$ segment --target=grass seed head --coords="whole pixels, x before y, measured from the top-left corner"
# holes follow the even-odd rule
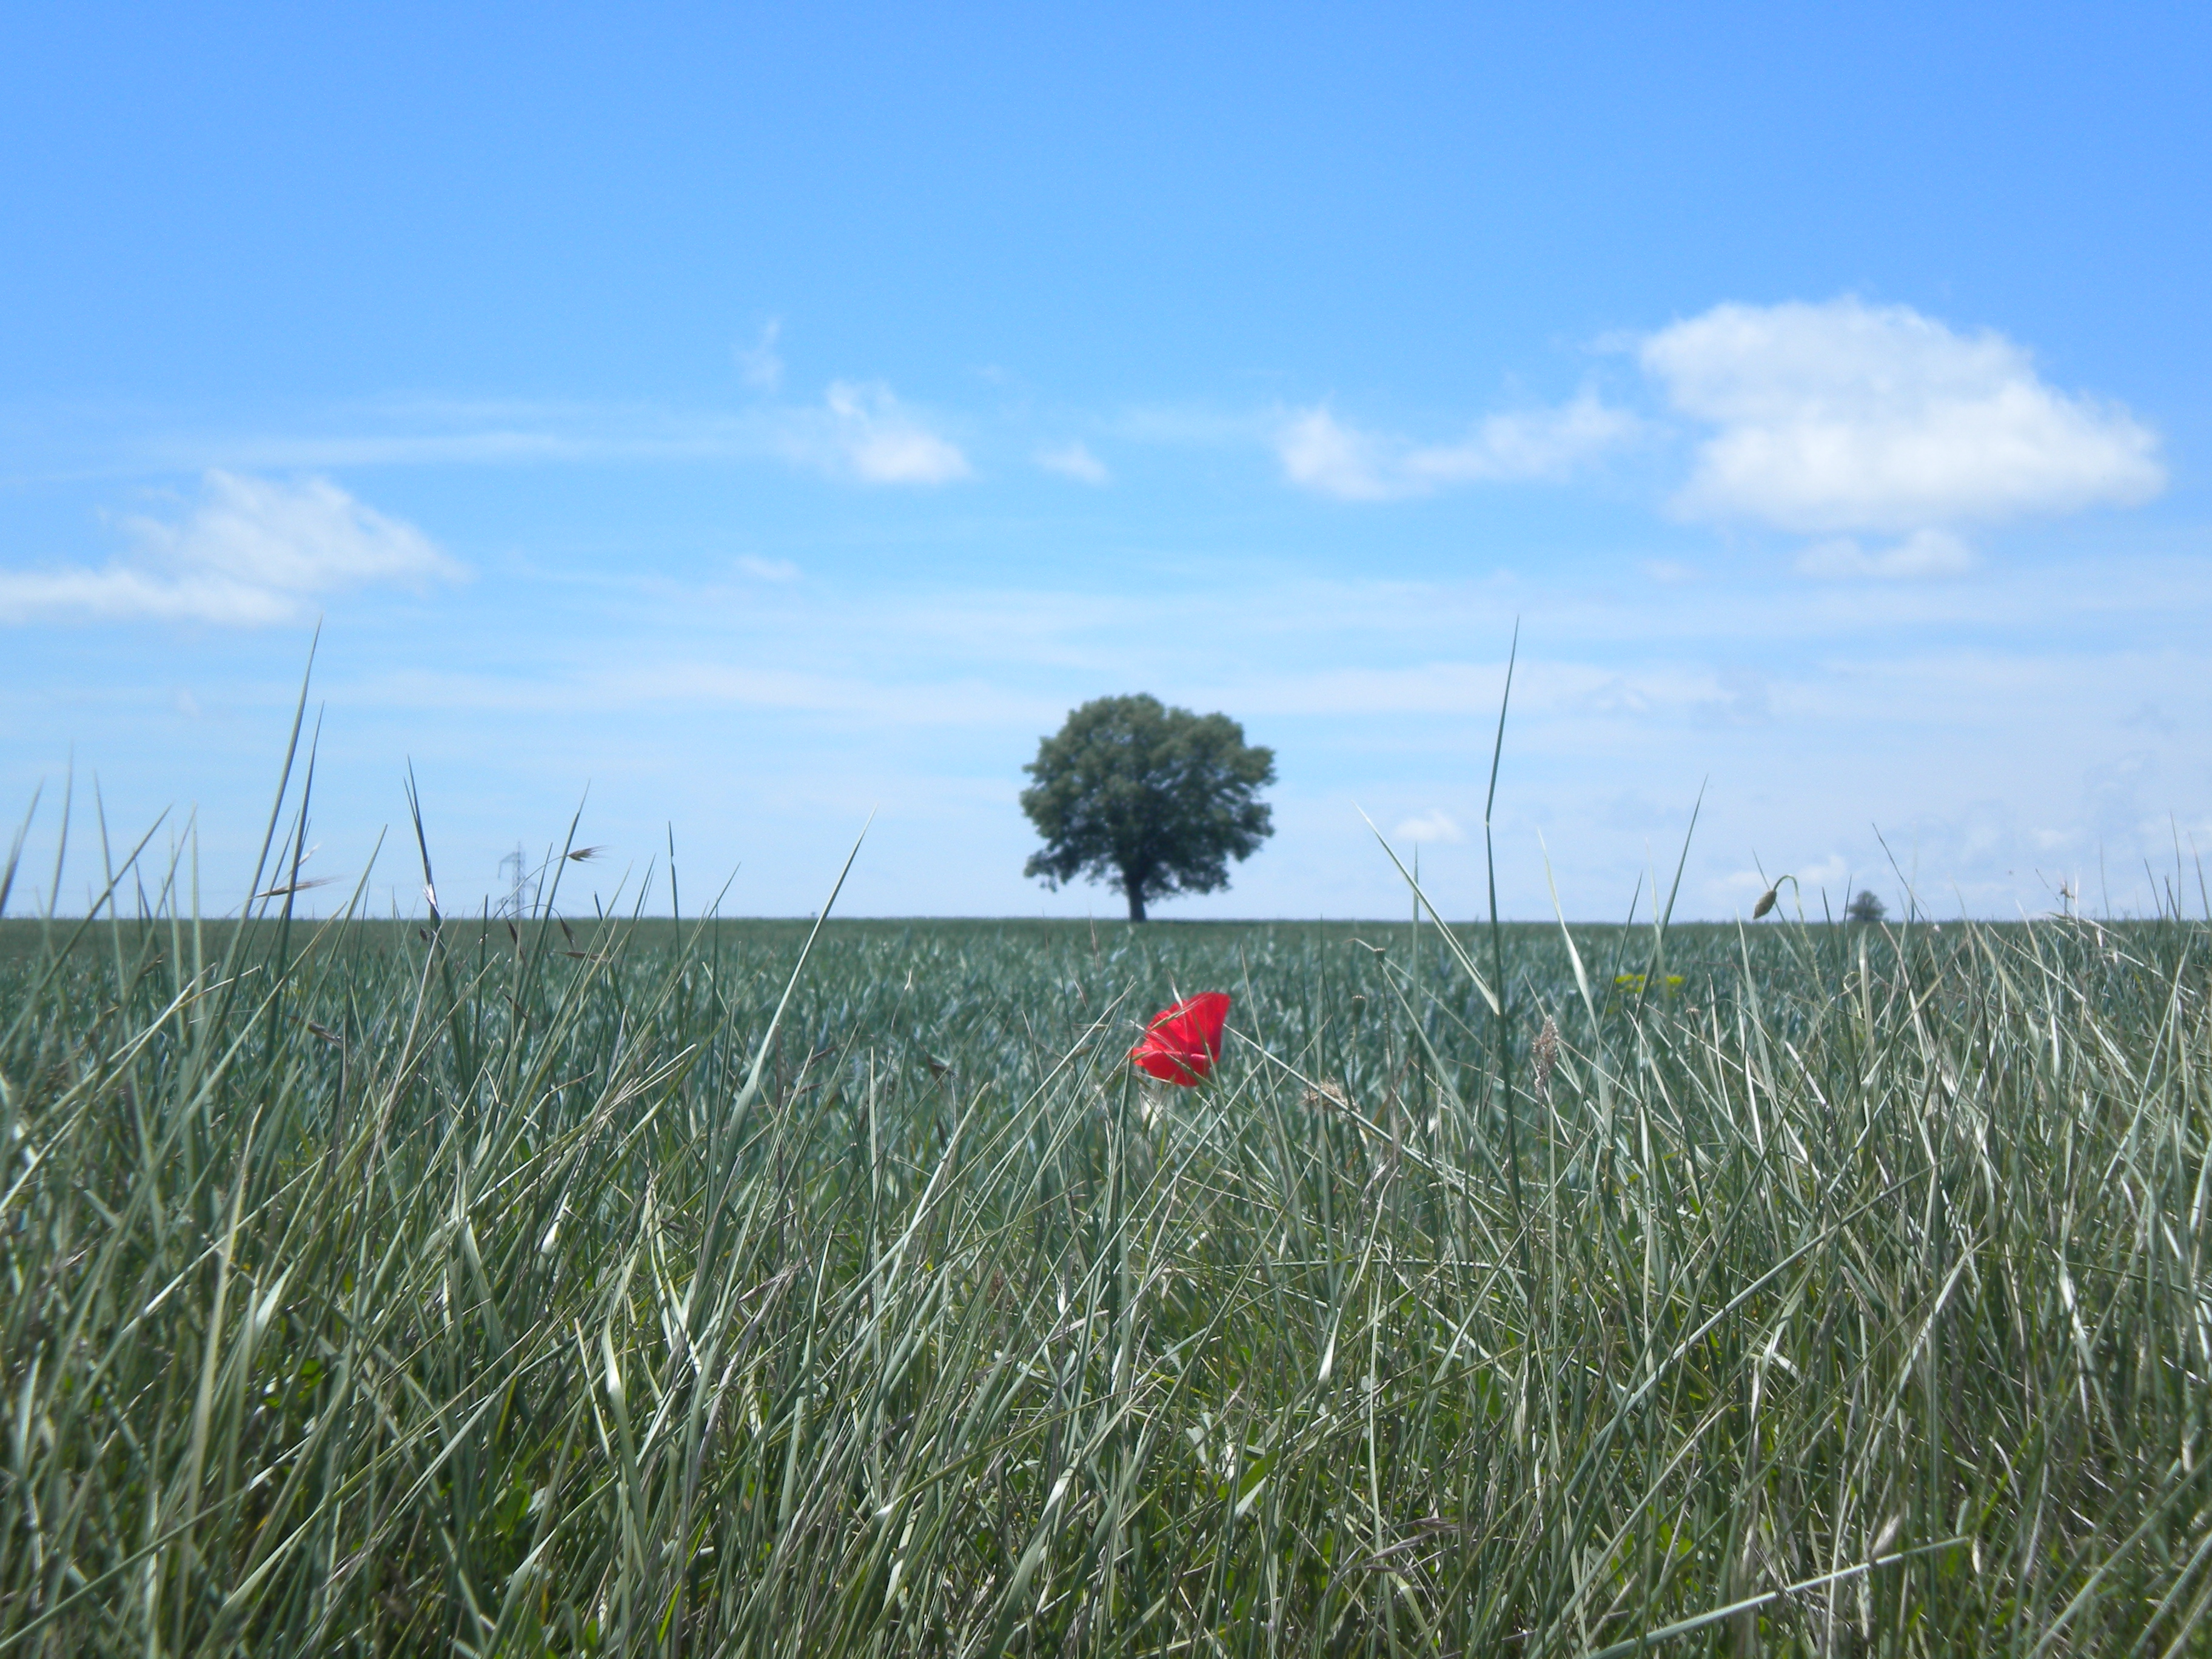
[[[1560,1035],[1555,1019],[1547,1012],[1541,1028],[1530,1046],[1536,1091],[1540,1097],[1548,1099],[1551,1078],[1559,1060],[1561,1048]]]

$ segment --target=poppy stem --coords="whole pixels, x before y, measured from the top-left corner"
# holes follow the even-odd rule
[[[1496,997],[1494,1002],[1495,1066],[1500,1101],[1505,1117],[1509,1186],[1522,1262],[1524,1283],[1531,1283],[1526,1234],[1522,1228],[1522,1203],[1516,1113],[1510,1087],[1510,1046],[1506,1010],[1508,989],[1504,974],[1502,935],[1496,888],[1492,820],[1513,672],[1517,660],[1518,622],[1516,618],[1512,636],[1498,723],[1483,823]]]

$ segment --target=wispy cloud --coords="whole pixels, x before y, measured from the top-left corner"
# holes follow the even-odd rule
[[[1635,416],[1585,392],[1564,406],[1491,415],[1460,442],[1423,446],[1358,428],[1339,420],[1325,404],[1296,413],[1283,422],[1274,439],[1285,479],[1302,489],[1346,501],[1386,501],[1426,495],[1456,484],[1517,480],[1555,480],[1632,437],[1640,426]]]
[[[0,571],[0,622],[21,623],[43,619],[185,619],[248,628],[295,620],[322,596],[376,584],[421,585],[432,579],[453,580],[466,573],[415,526],[377,512],[324,478],[285,483],[210,471],[191,510],[173,521],[137,515],[120,520],[131,550],[104,567],[61,566],[40,571]]]
[[[1110,419],[1110,428],[1116,437],[1131,443],[1195,448],[1242,448],[1256,442],[1271,442],[1282,424],[1279,412],[1203,403],[1158,402],[1129,405]]]
[[[1917,579],[1964,574],[1977,563],[1972,550],[1960,538],[1947,531],[1928,528],[1920,530],[1892,546],[1869,550],[1852,538],[1838,538],[1819,543],[1801,551],[1795,562],[1799,573],[1820,579]]]
[[[1426,811],[1407,818],[1397,824],[1392,833],[1399,841],[1423,843],[1460,843],[1465,840],[1465,833],[1458,823],[1442,808],[1431,808]]]
[[[775,445],[790,460],[867,484],[936,485],[970,477],[972,470],[963,451],[900,403],[887,386],[879,382],[857,383],[839,381],[831,383],[820,409],[776,410]]]
[[[734,354],[746,384],[763,392],[773,392],[781,388],[785,366],[777,349],[781,330],[781,319],[771,319],[763,325],[756,343],[750,347],[738,347]]]
[[[907,404],[880,381],[832,381],[817,404],[767,398],[749,407],[721,411],[623,404],[428,402],[374,405],[338,416],[352,428],[286,434],[172,435],[146,447],[145,460],[161,468],[313,470],[393,465],[700,465],[777,461],[843,481],[865,484],[937,485],[972,476],[969,458],[932,416]]]
[[[1651,859],[1668,863],[1702,779],[1713,778],[1678,915],[1748,913],[1751,854],[1804,881],[1808,913],[1866,883],[1889,867],[1868,825],[1877,823],[1930,903],[2003,913],[2043,868],[2088,873],[2154,854],[2205,821],[2203,774],[2188,739],[2209,718],[2197,641],[2212,598],[2206,568],[2115,556],[2094,570],[1991,562],[1977,582],[1805,584],[1750,568],[1672,588],[1626,572],[1616,589],[1465,578],[1441,583],[1188,571],[1192,614],[1237,617],[1200,652],[1156,622],[1147,583],[1087,570],[1083,586],[978,591],[958,575],[913,577],[804,556],[804,581],[715,580],[635,581],[557,593],[524,637],[501,624],[519,597],[512,587],[459,596],[388,651],[342,653],[325,686],[357,755],[426,754],[481,811],[460,839],[488,880],[517,823],[571,809],[562,795],[597,777],[590,836],[644,853],[673,818],[746,871],[744,904],[781,910],[817,903],[821,825],[888,803],[875,907],[1019,910],[1027,834],[1014,799],[1036,740],[1089,696],[1143,687],[1179,705],[1228,711],[1282,757],[1278,836],[1226,900],[1249,914],[1389,915],[1403,900],[1350,803],[1364,802],[1399,848],[1419,844],[1424,884],[1449,915],[1481,911],[1480,792],[1514,614],[1527,611],[1497,827],[1505,914],[1548,917],[1540,829],[1570,915],[1620,911]],[[189,684],[217,723],[240,704],[205,652],[149,629],[143,648],[109,659],[96,694],[79,694],[68,730],[179,747],[175,688]],[[57,714],[26,690],[0,727],[58,744]],[[386,812],[390,774],[376,769],[344,811],[368,823]],[[223,664],[274,659],[242,638]],[[699,765],[701,753],[744,754],[743,767]],[[197,727],[181,749],[221,736]]]
[[[1079,440],[1061,445],[1042,448],[1034,457],[1036,465],[1063,477],[1093,486],[1103,486],[1112,480],[1108,468]]]
[[[1899,534],[1906,541],[1871,555],[1839,542],[1806,556],[1813,574],[1889,576],[1955,574],[1967,556],[1954,532],[1967,526],[2147,501],[2165,485],[2157,434],[2119,404],[2055,389],[2039,376],[2028,351],[1993,330],[1966,336],[1905,306],[1876,307],[1849,296],[1820,304],[1723,305],[1645,337],[1638,358],[1678,411],[1713,429],[1699,445],[1692,475],[1674,500],[1676,511],[1692,520],[1753,521],[1808,535]]]
[[[623,666],[584,668],[564,677],[520,679],[480,671],[416,668],[380,674],[348,686],[348,695],[363,703],[397,708],[605,715],[629,710],[679,708],[699,717],[715,713],[750,712],[822,719],[866,729],[959,728],[1040,730],[1065,717],[1066,708],[1057,699],[1012,691],[1005,684],[978,677],[914,677],[857,668],[836,672],[776,665],[752,666],[680,658]]]
[[[1996,332],[1963,333],[1906,307],[1876,307],[1849,297],[1820,303],[1724,304],[1629,342],[1653,392],[1694,434],[1689,473],[1669,502],[1679,518],[1765,525],[1808,538],[1800,569],[1824,579],[1943,575],[1969,568],[1977,530],[2007,520],[2147,501],[2166,482],[2157,434],[2122,406],[2045,383],[2026,349]],[[1040,441],[1026,416],[969,411],[957,417],[905,401],[881,380],[836,380],[814,402],[781,393],[781,323],[772,319],[736,356],[757,399],[721,410],[612,404],[418,402],[360,406],[327,417],[352,428],[280,435],[173,438],[139,452],[161,468],[315,471],[372,465],[685,465],[777,462],[854,485],[936,487],[975,476],[964,434],[977,429],[1049,472],[1095,487],[1115,482],[1111,470],[1084,441]],[[1403,501],[1482,483],[1567,479],[1656,430],[1653,417],[1585,391],[1562,404],[1492,413],[1451,441],[1431,441],[1362,423],[1331,406],[1142,407],[1088,423],[1121,443],[1271,449],[1286,483],[1313,495],[1354,503]]]

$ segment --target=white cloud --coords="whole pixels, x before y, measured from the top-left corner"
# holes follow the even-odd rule
[[[1405,458],[1408,475],[1442,484],[1498,479],[1555,479],[1632,436],[1638,424],[1632,416],[1604,404],[1587,391],[1568,404],[1556,408],[1493,415],[1484,420],[1473,435],[1462,444],[1416,449]]]
[[[1796,879],[1804,888],[1814,890],[1841,885],[1849,880],[1852,871],[1849,861],[1839,853],[1832,853],[1818,863],[1801,867],[1793,872]]]
[[[1060,446],[1040,450],[1035,456],[1036,465],[1075,481],[1095,486],[1102,486],[1110,482],[1111,475],[1104,465],[1079,440]]]
[[[1966,337],[1906,307],[1875,307],[1848,296],[1820,304],[1723,305],[1646,337],[1638,357],[1680,411],[1716,429],[1700,446],[1693,474],[1674,502],[1685,517],[1753,520],[1799,533],[1905,532],[2148,500],[2165,483],[2156,434],[2118,404],[2058,391],[2040,379],[2026,349],[1991,330]]]
[[[1284,426],[1277,439],[1277,453],[1287,480],[1304,489],[1344,500],[1379,500],[1409,492],[1395,486],[1380,443],[1375,438],[1339,423],[1324,405],[1293,417]]]
[[[1274,441],[1274,453],[1283,464],[1283,477],[1320,495],[1332,495],[1341,502],[1378,502],[1413,492],[1393,474],[1382,441],[1339,422],[1324,404],[1287,421]]]
[[[1338,421],[1324,404],[1292,416],[1276,433],[1276,451],[1287,481],[1309,490],[1346,501],[1382,501],[1426,495],[1443,488],[1471,483],[1559,478],[1633,435],[1639,425],[1632,415],[1607,406],[1587,391],[1565,406],[1489,416],[1464,440],[1454,444],[1419,446],[1360,430]]]
[[[740,555],[733,563],[739,573],[757,580],[781,584],[797,581],[800,574],[799,568],[794,562],[786,559],[768,559],[749,555]]]
[[[825,397],[825,411],[795,411],[785,447],[794,458],[867,483],[938,484],[969,477],[972,471],[963,452],[908,412],[882,383],[832,382]]]
[[[1852,538],[1832,538],[1803,550],[1796,559],[1796,568],[1802,574],[1821,579],[1913,579],[1960,575],[1973,568],[1976,562],[1971,548],[1957,536],[1939,529],[1921,529],[1892,547],[1869,551]]]
[[[755,345],[738,348],[735,355],[746,384],[765,392],[773,392],[781,387],[785,366],[776,349],[781,329],[781,319],[772,319],[764,324]]]
[[[134,544],[131,554],[100,568],[70,565],[43,571],[0,572],[0,622],[25,623],[45,617],[188,619],[234,626],[266,625],[297,619],[321,596],[379,583],[418,586],[429,578],[456,579],[466,573],[415,527],[371,509],[329,481],[313,477],[289,483],[210,471],[198,501],[180,521],[127,517],[120,526]]]
[[[1457,843],[1465,841],[1464,832],[1453,818],[1440,808],[1433,808],[1425,812],[1403,820],[1394,829],[1393,836],[1402,842],[1436,843]]]

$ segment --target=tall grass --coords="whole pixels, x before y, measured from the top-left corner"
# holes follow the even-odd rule
[[[1496,963],[1434,927],[835,924],[778,924],[428,921],[199,922],[188,869],[140,873],[119,848],[117,896],[90,923],[15,921],[0,930],[5,1477],[0,1477],[0,1653],[2179,1653],[2212,1649],[2212,1491],[2204,1478],[2212,1340],[2205,926],[2189,922],[1503,931]],[[1141,1019],[1178,992],[1233,993],[1231,1049],[1205,1086],[1179,1092],[1136,1079],[1122,1057]]]

